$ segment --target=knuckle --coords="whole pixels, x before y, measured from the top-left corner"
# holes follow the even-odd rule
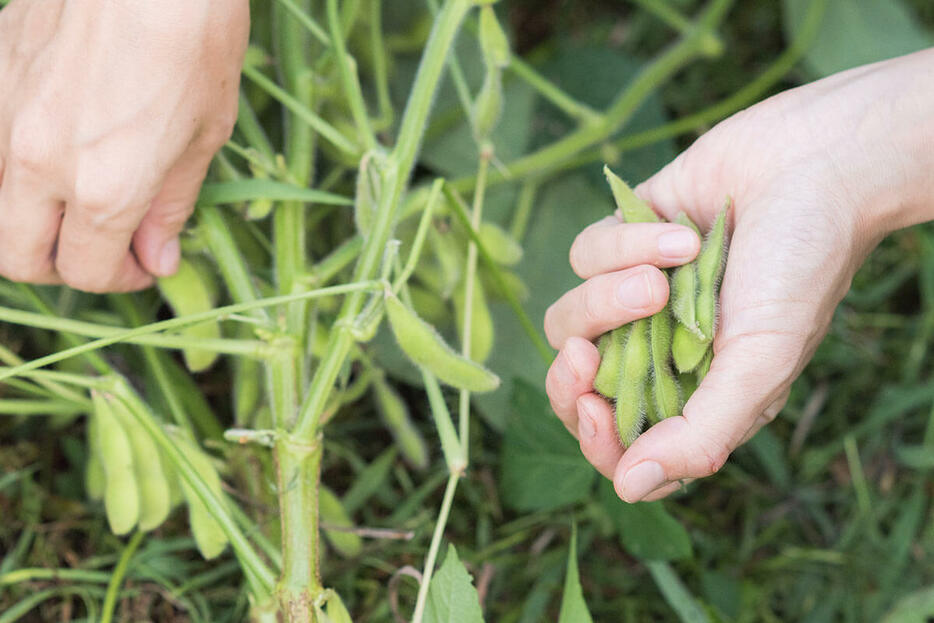
[[[550,345],[555,348],[559,348],[561,346],[558,342],[558,330],[556,317],[558,313],[556,309],[556,304],[553,304],[547,308],[544,318],[544,329]]]
[[[44,136],[44,132],[34,129],[33,124],[17,124],[11,131],[7,160],[7,167],[16,168],[35,173],[42,173],[53,165],[53,152]]]
[[[600,297],[596,288],[590,284],[582,287],[580,291],[580,300],[581,316],[585,324],[590,327],[596,326],[601,324],[601,318],[603,311],[600,301]]]
[[[82,267],[74,263],[62,263],[57,265],[57,269],[60,277],[65,284],[73,289],[91,293],[104,293],[112,290],[111,281],[106,274],[88,271],[86,267]]]
[[[205,149],[215,151],[224,145],[232,137],[236,123],[237,117],[235,110],[232,114],[230,111],[217,115],[204,125],[200,135],[201,143]]]

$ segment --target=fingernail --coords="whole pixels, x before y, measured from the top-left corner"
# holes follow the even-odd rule
[[[591,439],[595,437],[596,431],[595,423],[588,407],[583,405],[579,402],[578,432],[581,438]]]
[[[177,271],[180,257],[180,244],[178,238],[173,238],[164,245],[160,255],[159,268],[161,276],[168,276],[173,274]]]
[[[623,283],[618,286],[617,295],[619,303],[625,308],[638,310],[652,306],[654,300],[652,284],[645,271],[640,271],[639,274],[627,278]]]
[[[682,259],[691,257],[696,253],[698,242],[698,237],[692,232],[686,229],[679,229],[662,234],[658,237],[657,242],[659,253],[664,257],[670,259]]]
[[[622,498],[629,503],[637,502],[663,484],[666,480],[665,474],[662,468],[656,461],[644,461],[629,469],[624,475],[617,489]]]
[[[561,360],[558,364],[555,370],[555,374],[559,383],[565,386],[571,386],[575,385],[578,379],[578,375],[576,369],[571,361],[571,359],[566,352],[561,354]]]

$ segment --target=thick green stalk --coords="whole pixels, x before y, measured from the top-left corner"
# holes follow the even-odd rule
[[[318,519],[318,492],[322,446],[319,439],[305,440],[295,437],[280,429],[277,434],[275,453],[278,469],[278,481],[282,538],[282,570],[276,591],[284,621],[310,623],[314,621],[313,604],[323,590],[317,569],[319,540]]]
[[[413,169],[433,98],[443,71],[446,59],[462,21],[471,4],[470,0],[448,0],[439,14],[426,46],[402,120],[398,142],[389,159],[395,166],[381,200],[377,218],[362,251],[355,269],[354,281],[364,276],[367,281],[377,274],[386,244],[390,236],[397,206]],[[365,295],[361,293],[347,297],[341,310],[336,329],[331,332],[326,355],[320,364],[302,406],[296,431],[298,437],[307,439],[313,437],[335,381],[353,343],[353,338],[344,327],[350,324],[364,306]]]

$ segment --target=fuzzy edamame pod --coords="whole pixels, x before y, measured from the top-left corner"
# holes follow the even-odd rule
[[[710,341],[715,336],[719,285],[725,265],[728,246],[728,239],[726,231],[726,222],[731,201],[728,197],[725,204],[719,213],[706,237],[696,260],[698,285],[697,304],[697,322],[700,333]]]
[[[483,222],[478,231],[478,235],[484,247],[492,259],[497,263],[504,266],[513,266],[519,263],[523,256],[523,250],[520,244],[508,233],[497,225],[489,222]]]
[[[97,420],[94,426],[95,438],[94,449],[100,458],[105,477],[104,503],[107,518],[112,532],[118,535],[127,534],[137,523],[139,518],[140,500],[134,467],[133,450],[128,436],[120,421],[113,411],[112,400],[96,390],[92,396],[94,411],[93,417]]]
[[[610,167],[604,166],[604,173],[609,183],[614,199],[619,210],[623,221],[627,223],[651,223],[660,221],[660,219],[646,202],[639,198],[626,183],[608,168]]]
[[[222,553],[228,542],[226,534],[195,492],[184,479],[180,479],[183,495],[188,505],[189,521],[195,542],[202,556],[209,561]],[[195,469],[205,481],[206,485],[221,499],[225,499],[220,477],[209,456],[200,449],[196,443],[179,431],[174,431],[173,437]]]
[[[652,401],[647,401],[652,403],[655,418],[662,419],[679,415],[682,407],[680,388],[669,364],[672,340],[671,319],[669,311],[666,307],[650,318],[650,333],[652,368]]]
[[[347,528],[353,526],[353,522],[343,506],[340,500],[330,489],[323,485],[319,485],[319,511],[322,521],[337,527]],[[362,549],[362,538],[357,534],[345,531],[324,529],[324,532],[328,540],[338,553],[347,558],[358,556]]]
[[[594,383],[595,390],[607,398],[613,399],[619,386],[619,380],[621,368],[623,348],[631,328],[631,324],[627,324],[601,336],[599,346],[601,361]]]
[[[428,466],[429,458],[427,447],[424,439],[412,421],[409,410],[405,402],[385,379],[380,376],[372,382],[378,408],[387,427],[393,436],[402,456],[413,466],[419,469],[424,469]]]
[[[176,275],[158,279],[157,284],[162,295],[177,316],[183,316],[208,311],[214,308],[215,300],[209,279],[195,261],[182,257]],[[183,354],[188,369],[193,372],[203,371],[211,366],[217,358],[217,353],[197,348],[185,348]],[[220,337],[220,327],[218,322],[210,321],[183,328],[181,333],[194,338],[216,339]]]
[[[696,304],[698,286],[696,263],[692,261],[674,269],[670,281],[670,304],[672,312],[676,320],[702,337],[697,326]],[[699,229],[684,212],[679,212],[675,220],[676,223],[689,227],[700,235]]]
[[[446,384],[473,392],[487,392],[495,390],[500,385],[500,380],[495,374],[473,361],[459,355],[447,344],[436,330],[425,322],[391,293],[387,293],[385,304],[390,326],[400,348],[415,363],[424,367]]]
[[[125,430],[133,452],[134,471],[139,493],[139,530],[150,531],[162,524],[169,515],[172,504],[170,486],[163,463],[161,453],[153,440],[129,410],[129,406],[117,397],[111,401],[112,412]]]
[[[641,433],[645,417],[645,392],[651,366],[650,359],[649,320],[641,319],[632,323],[631,329],[623,347],[620,369],[619,382],[615,395],[616,405],[616,423],[620,439],[624,446],[629,446]]]
[[[677,323],[674,329],[671,344],[671,353],[677,370],[682,373],[690,372],[695,370],[711,346],[709,340],[702,338],[681,323]]]

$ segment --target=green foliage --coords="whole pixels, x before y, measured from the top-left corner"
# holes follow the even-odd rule
[[[470,575],[459,558],[453,545],[449,545],[443,564],[431,581],[424,621],[428,623],[483,623],[483,617],[478,598],[477,590],[473,585]]]
[[[574,526],[569,547],[567,569],[559,614],[558,623],[592,623],[592,617],[587,609],[580,581],[577,557],[577,530]]]

